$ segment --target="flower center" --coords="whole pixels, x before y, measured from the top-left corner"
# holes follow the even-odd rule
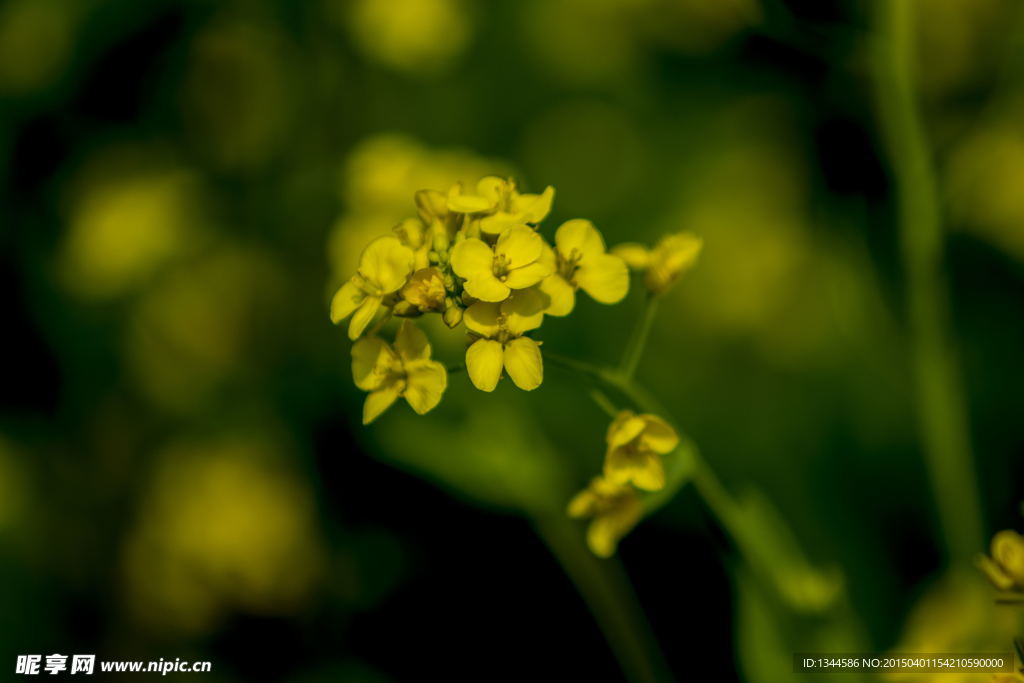
[[[510,268],[510,263],[508,257],[503,254],[497,254],[494,259],[492,269],[493,274],[501,281],[506,281]]]

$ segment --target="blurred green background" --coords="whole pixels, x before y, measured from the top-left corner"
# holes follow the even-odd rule
[[[550,367],[543,387],[527,395],[506,384],[487,396],[456,374],[439,409],[420,419],[402,404],[363,429],[344,331],[329,324],[327,303],[367,241],[413,213],[412,192],[491,174],[513,175],[529,191],[558,190],[547,232],[567,218],[589,217],[613,244],[689,229],[706,241],[700,264],[665,300],[638,377],[667,404],[729,489],[754,489],[778,509],[812,562],[840,568],[849,601],[842,618],[863,649],[1006,650],[1016,623],[972,577],[951,579],[917,431],[892,167],[880,133],[871,62],[877,33],[869,3],[801,0],[250,0],[244,1],[8,0],[0,4],[0,260],[6,304],[0,421],[0,667],[24,653],[86,652],[108,659],[209,659],[216,681],[520,680],[529,677],[617,680],[620,669],[586,605],[556,559],[618,585],[645,614],[670,674],[679,679],[778,681],[826,622],[789,616],[747,581],[729,539],[689,488],[622,542],[619,561],[597,563],[542,530],[601,466],[605,418],[572,376]],[[1024,374],[1024,9],[1016,0],[921,0],[916,17],[918,90],[939,184],[953,331],[962,376],[986,534],[1020,524],[1024,444],[1019,386]],[[640,307],[639,286],[614,309],[582,300],[572,318],[546,322],[544,349],[595,362],[615,362]],[[432,332],[437,357],[457,363],[464,338]]]

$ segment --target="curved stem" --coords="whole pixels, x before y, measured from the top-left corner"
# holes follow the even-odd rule
[[[967,414],[956,367],[947,308],[943,267],[943,237],[936,178],[915,97],[913,77],[915,5],[907,0],[878,0],[879,35],[877,69],[881,123],[888,142],[898,195],[898,216],[907,291],[916,398],[924,455],[948,551],[955,562],[969,561],[982,547],[982,520],[970,450]]]
[[[651,294],[647,294],[639,324],[635,327],[626,347],[620,366],[620,371],[623,376],[628,379],[634,376],[645,349],[657,310],[657,298]]]

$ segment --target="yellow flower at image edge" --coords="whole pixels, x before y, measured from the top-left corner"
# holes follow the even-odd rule
[[[628,411],[622,411],[607,429],[607,449],[604,468],[605,476],[610,482],[622,485],[631,482],[639,488],[652,491],[662,489],[665,484],[665,473],[661,455],[670,453],[678,446],[679,438],[674,429],[659,417],[649,414],[638,415]]]
[[[471,380],[478,389],[489,392],[494,390],[504,369],[518,388],[529,391],[536,388],[543,382],[543,369],[542,358],[538,342],[522,335],[541,326],[548,299],[535,288],[516,292],[504,303],[478,302],[466,309],[463,319],[467,327],[480,338],[473,342],[466,352],[466,367]]]
[[[569,315],[575,306],[575,292],[577,288],[585,290],[594,300],[604,304],[613,304],[622,300],[629,291],[629,275],[626,263],[620,256],[606,253],[606,246],[600,233],[588,219],[573,219],[562,224],[555,233],[555,250],[545,245],[546,259],[555,261],[554,273],[543,280],[541,288],[552,300],[546,313],[557,316]]]
[[[364,338],[354,344],[352,350],[352,369],[354,381],[357,387],[369,393],[364,404],[363,424],[369,424],[402,396],[417,414],[425,414],[438,404],[447,386],[447,372],[441,363],[431,360],[431,347],[425,335],[410,320],[404,320],[397,334],[393,347],[377,337]]]
[[[338,290],[331,302],[331,320],[336,324],[352,314],[349,329],[349,338],[354,340],[359,338],[382,305],[384,297],[400,289],[406,282],[413,270],[415,258],[413,251],[402,244],[397,236],[383,236],[372,241],[362,253],[356,274]]]
[[[998,589],[1003,590],[1024,589],[1024,537],[1012,530],[1004,530],[997,533],[993,538],[991,544],[991,557],[981,556],[978,561],[979,566]]]
[[[593,517],[587,531],[587,543],[593,553],[601,557],[609,557],[614,553],[618,543],[640,520],[643,510],[635,491],[628,485],[615,484],[602,477],[595,477],[589,486],[574,497],[568,506],[568,515],[575,518]]]
[[[662,294],[670,288],[682,273],[694,266],[703,246],[703,239],[691,233],[682,232],[665,236],[650,250],[638,243],[623,243],[613,248],[612,252],[622,258],[634,270],[645,271],[645,285],[652,294]]]
[[[467,238],[455,245],[451,255],[451,265],[456,274],[465,279],[464,289],[470,296],[485,302],[501,302],[508,298],[512,291],[528,288],[538,283],[553,272],[554,264],[542,260],[544,245],[543,238],[529,227],[520,226],[506,229],[499,237],[493,248],[478,238]]]

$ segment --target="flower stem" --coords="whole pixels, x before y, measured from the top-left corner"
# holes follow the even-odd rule
[[[877,79],[881,125],[887,138],[898,196],[898,218],[906,278],[917,408],[925,459],[948,552],[955,562],[968,562],[982,547],[982,520],[970,450],[968,421],[954,356],[946,298],[942,259],[943,237],[936,178],[915,97],[913,78],[915,4],[907,0],[878,0],[877,6],[880,34],[878,42]]]
[[[619,369],[624,378],[630,379],[634,376],[645,349],[657,310],[657,299],[655,295],[647,294],[644,305],[638,325],[633,329],[632,334],[628,342]]]

